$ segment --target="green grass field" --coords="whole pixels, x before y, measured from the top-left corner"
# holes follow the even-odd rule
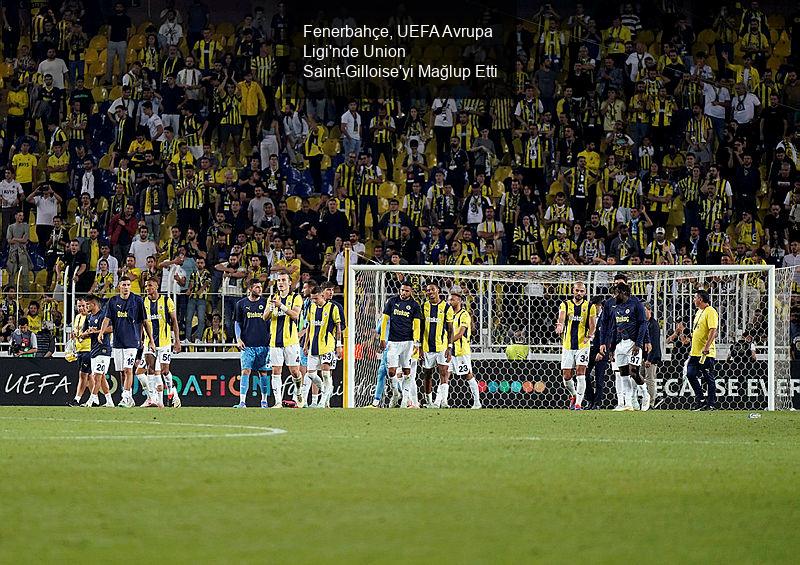
[[[610,562],[798,562],[800,427],[795,413],[768,413],[751,421],[745,413],[506,411],[297,410],[223,409],[140,410],[61,408],[1,408],[0,413],[0,458],[3,478],[0,495],[0,563],[37,562],[221,562],[362,563],[403,562],[451,563]],[[267,426],[287,431],[274,436]]]

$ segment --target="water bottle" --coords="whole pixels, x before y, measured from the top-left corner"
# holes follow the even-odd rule
[[[757,419],[761,418],[761,414],[757,413],[751,413],[748,415],[748,419],[754,420],[752,419]]]

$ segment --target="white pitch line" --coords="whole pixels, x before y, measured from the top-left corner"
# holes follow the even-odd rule
[[[93,440],[97,439],[114,440],[139,439],[202,439],[273,436],[288,433],[285,429],[269,427],[234,424],[218,424],[171,422],[135,420],[99,419],[92,420],[45,417],[22,417],[0,416],[0,420],[71,422],[94,424],[139,424],[203,428],[253,430],[246,432],[229,432],[218,434],[203,433],[199,434],[189,434],[185,433],[173,434],[94,434],[88,435],[26,436],[0,437],[0,441],[55,440]]]

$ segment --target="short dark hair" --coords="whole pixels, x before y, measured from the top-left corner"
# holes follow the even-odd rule
[[[710,296],[708,292],[709,291],[707,291],[703,289],[698,289],[695,294],[698,297],[706,304],[710,304]]]

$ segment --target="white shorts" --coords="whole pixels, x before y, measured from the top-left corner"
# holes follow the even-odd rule
[[[137,353],[137,348],[112,348],[112,356],[114,363],[115,370],[120,371],[124,369],[133,369]]]
[[[157,347],[154,353],[151,349],[147,351],[147,355],[155,356],[157,363],[161,365],[166,365],[170,364],[172,355],[172,346]]]
[[[99,356],[91,358],[90,362],[92,374],[99,374],[105,376],[110,369],[111,356]]]
[[[296,367],[300,365],[300,346],[296,344],[284,347],[274,347],[270,348],[270,361],[272,366],[279,366]]]
[[[446,350],[441,352],[424,352],[422,362],[423,369],[431,369],[437,366],[450,366],[446,359]]]
[[[331,352],[318,356],[312,355],[308,355],[307,359],[308,359],[307,369],[312,372],[316,370],[326,364],[331,366],[331,370],[336,359],[336,352]]]
[[[578,366],[588,366],[589,360],[589,348],[586,348],[577,350],[564,349],[562,350],[561,369],[574,369]]]
[[[635,344],[632,340],[624,340],[616,345],[614,352],[614,362],[611,367],[616,370],[620,367],[630,365],[637,367],[641,366],[642,354],[641,347],[635,355],[631,354],[631,351]]]
[[[411,366],[411,358],[413,353],[414,347],[413,341],[393,342],[389,341],[387,347],[387,368],[396,368],[409,369]]]
[[[467,355],[463,356],[453,356],[451,362],[450,368],[453,373],[458,376],[462,376],[467,374],[472,373],[471,356]]]

